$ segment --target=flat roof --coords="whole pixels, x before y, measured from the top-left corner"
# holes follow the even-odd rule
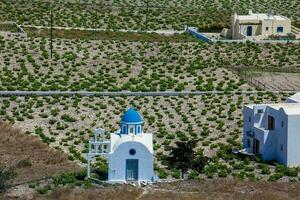
[[[288,18],[284,16],[278,15],[274,15],[263,13],[251,13],[253,14],[245,15],[237,15],[237,19],[242,20],[288,20]]]
[[[254,104],[244,105],[247,107],[253,109],[255,105],[256,106],[264,106],[272,108],[276,110],[283,109],[286,114],[289,115],[300,115],[300,103],[279,103],[277,104]]]
[[[300,92],[297,93],[288,98],[289,99],[296,101],[300,103]]]

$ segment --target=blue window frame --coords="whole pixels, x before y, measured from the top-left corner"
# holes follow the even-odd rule
[[[277,27],[277,33],[283,33],[283,29],[284,31],[283,27]]]

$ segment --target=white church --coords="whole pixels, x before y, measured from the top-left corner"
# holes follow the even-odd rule
[[[117,183],[136,182],[140,183],[143,182],[153,182],[157,179],[154,173],[153,158],[153,138],[152,134],[143,132],[143,120],[140,114],[134,109],[130,108],[122,116],[120,124],[120,129],[116,132],[110,134],[110,140],[105,140],[105,133],[103,129],[96,129],[94,139],[89,141],[89,152],[87,156],[88,166],[87,164],[88,177],[90,177],[90,171],[91,159],[96,156],[102,156],[108,158],[108,181]]]

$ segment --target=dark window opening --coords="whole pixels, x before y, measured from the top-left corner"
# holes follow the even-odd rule
[[[279,33],[283,33],[283,27],[277,27],[277,32]]]
[[[136,150],[134,149],[130,149],[129,152],[130,155],[135,155],[136,154]]]
[[[269,29],[269,27],[266,27],[266,31],[270,30]]]
[[[268,116],[268,130],[274,130],[275,128],[275,118],[272,116]]]
[[[281,127],[284,127],[284,122],[282,121],[281,123]]]
[[[247,139],[246,144],[246,148],[249,148],[251,144],[250,143],[250,139]]]

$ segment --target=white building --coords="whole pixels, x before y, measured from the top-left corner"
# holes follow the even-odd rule
[[[102,140],[99,141],[97,131],[94,140],[90,141],[90,145],[88,157],[88,175],[90,178],[90,162],[92,157],[99,155],[107,157],[109,166],[108,177],[108,182],[117,182],[122,183],[130,181],[145,182],[152,182],[156,179],[154,174],[153,161],[153,138],[152,134],[143,132],[143,119],[137,111],[133,109],[129,109],[124,114],[120,123],[120,129],[115,133],[110,134],[110,141],[105,141],[103,130],[98,131],[102,133]]]
[[[291,20],[285,16],[269,14],[265,13],[254,13],[250,10],[248,15],[240,15],[234,14],[231,21],[231,25],[230,29],[224,29],[221,34],[222,36],[237,40],[242,39],[266,39],[271,36],[288,36],[288,34],[292,34],[292,29]]]
[[[286,166],[296,166],[300,165],[300,96],[300,92],[287,99],[286,103],[274,104],[262,104],[246,105],[243,110],[244,118],[243,143],[244,149],[240,152],[255,155],[261,155],[262,159],[266,161],[271,160],[276,160]]]

